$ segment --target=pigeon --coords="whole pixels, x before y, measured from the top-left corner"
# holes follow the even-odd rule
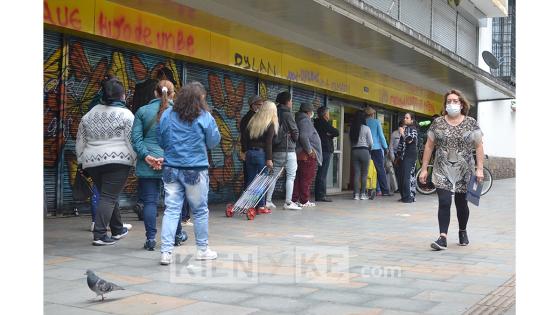
[[[85,274],[87,275],[87,283],[89,288],[99,296],[100,294],[102,297],[102,302],[104,299],[103,295],[115,290],[123,290],[125,289],[113,283],[105,281],[96,275],[93,271],[88,269]]]

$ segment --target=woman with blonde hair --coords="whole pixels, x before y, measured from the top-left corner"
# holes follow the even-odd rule
[[[266,166],[271,170],[273,169],[272,150],[273,138],[278,132],[279,125],[276,106],[274,102],[270,101],[265,101],[261,109],[253,115],[245,130],[244,141],[244,146],[247,150],[245,158],[247,169],[247,183],[250,183],[262,169]],[[263,197],[259,202],[257,206],[257,214],[267,214],[272,211],[265,207],[265,198]]]

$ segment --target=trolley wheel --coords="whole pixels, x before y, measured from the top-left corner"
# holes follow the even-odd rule
[[[253,208],[249,208],[247,211],[246,215],[248,220],[254,220],[254,219],[256,215],[256,210]]]
[[[234,215],[233,204],[227,204],[225,213],[226,215],[226,217],[232,217]]]

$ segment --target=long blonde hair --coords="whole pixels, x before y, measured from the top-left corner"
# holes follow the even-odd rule
[[[249,122],[247,127],[249,131],[249,135],[251,139],[256,139],[263,135],[269,127],[270,124],[273,124],[275,134],[277,134],[279,125],[278,120],[277,112],[277,108],[274,102],[267,100],[259,110],[257,113],[255,113]]]

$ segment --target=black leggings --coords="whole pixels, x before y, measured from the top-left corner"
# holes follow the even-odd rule
[[[437,189],[437,191],[439,202],[438,217],[440,233],[444,233],[447,234],[450,222],[450,212],[452,197],[452,192],[447,190],[441,189]],[[459,230],[466,230],[468,220],[469,216],[469,210],[466,198],[466,193],[455,193],[455,202],[459,224]]]

